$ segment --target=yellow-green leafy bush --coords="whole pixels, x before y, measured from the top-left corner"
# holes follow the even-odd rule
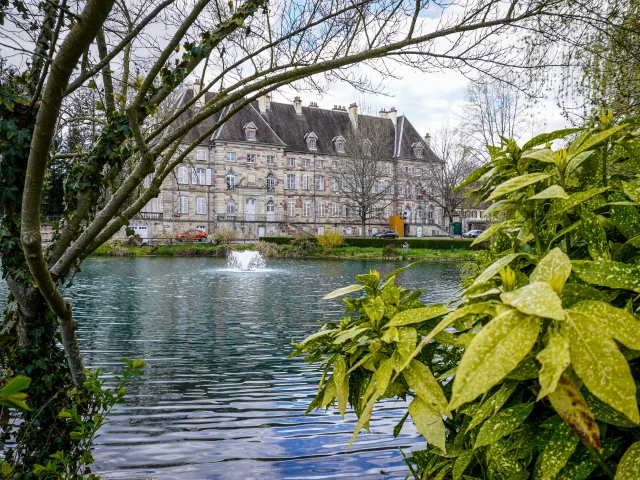
[[[324,253],[331,253],[335,248],[339,247],[344,244],[344,239],[342,235],[337,231],[332,229],[327,229],[324,233],[316,236],[316,240],[322,249]]]
[[[415,478],[560,479],[614,478],[618,480],[640,478],[640,435],[637,384],[640,380],[640,299],[640,143],[635,123],[627,121],[614,126],[612,113],[603,114],[595,127],[560,131],[536,137],[521,147],[512,141],[489,149],[492,160],[472,174],[465,184],[474,184],[474,195],[481,202],[494,202],[488,210],[498,221],[475,241],[491,241],[491,249],[457,301],[448,305],[424,305],[419,299],[421,294],[395,286],[396,271],[381,279],[376,271],[356,277],[359,283],[331,293],[326,299],[358,292],[366,295],[343,299],[347,307],[343,319],[325,324],[320,331],[295,345],[294,355],[305,355],[308,362],[322,362],[323,372],[319,393],[308,409],[337,405],[342,415],[350,404],[358,418],[352,442],[362,428],[367,428],[376,403],[385,398],[410,399],[407,413],[395,429],[396,435],[409,416],[427,442],[426,450],[414,453],[407,461]],[[565,146],[551,149],[551,141]]]

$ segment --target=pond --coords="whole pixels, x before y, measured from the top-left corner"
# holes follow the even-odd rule
[[[143,380],[133,383],[125,405],[119,406],[97,440],[95,470],[107,478],[199,479],[300,478],[403,478],[407,471],[398,446],[409,451],[426,447],[409,421],[395,440],[391,432],[402,414],[403,403],[389,401],[376,411],[371,422],[371,433],[362,432],[348,452],[344,452],[357,420],[352,412],[342,420],[335,409],[303,415],[318,388],[319,372],[298,358],[288,359],[292,339],[298,341],[317,330],[321,322],[338,319],[342,310],[341,301],[321,301],[321,297],[335,288],[354,283],[354,276],[373,268],[385,273],[402,265],[398,262],[302,260],[269,260],[264,272],[235,272],[226,270],[222,258],[90,258],[66,294],[73,300],[75,318],[80,322],[78,333],[87,368],[103,367],[108,374],[120,370],[123,357],[145,359],[148,363]],[[426,289],[422,300],[430,304],[455,299],[461,276],[457,265],[433,263],[417,266],[401,274],[398,283],[405,287]]]

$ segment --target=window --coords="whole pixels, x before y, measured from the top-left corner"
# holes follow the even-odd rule
[[[321,159],[317,159],[316,162],[316,168],[319,169],[323,169],[324,167],[324,161]]]
[[[318,202],[318,209],[317,207],[318,216],[321,217],[325,217],[326,213],[325,208],[325,204],[324,202],[320,202],[319,204]]]
[[[333,160],[331,164],[331,168],[335,170],[339,169],[338,168],[338,162],[337,160]]]
[[[269,173],[266,180],[267,190],[269,192],[274,192],[275,190],[276,179],[274,174],[273,173]]]
[[[302,215],[305,217],[309,217],[310,215],[310,202],[303,202],[303,210]]]
[[[372,144],[370,140],[366,139],[365,139],[363,143],[363,154],[368,157],[371,156],[371,148]]]
[[[316,139],[314,138],[308,138],[307,141],[308,146],[309,150],[316,150]]]
[[[293,158],[289,157],[288,159],[287,157],[287,167],[294,167],[296,166],[296,162],[295,158]]]
[[[296,211],[295,205],[295,201],[289,201],[288,204],[287,215],[290,217],[295,217]]]
[[[423,149],[421,145],[419,145],[414,148],[414,150],[415,156],[418,158],[422,158],[423,156]]]
[[[269,200],[266,205],[266,210],[267,214],[274,214],[275,212],[275,204],[273,200]]]
[[[289,189],[295,189],[296,187],[296,175],[292,174],[287,174],[286,177],[286,188]]]
[[[266,164],[270,165],[274,165],[275,163],[275,156],[273,155],[267,155],[266,158]]]
[[[152,180],[153,175],[151,174],[147,175],[146,175],[143,180],[143,187],[145,188],[149,188]]]
[[[434,219],[434,209],[433,205],[429,205],[428,209],[427,210],[427,219],[432,220]]]
[[[178,207],[179,208],[178,213],[183,214],[188,214],[189,212],[188,203],[188,197],[184,196],[179,196],[178,199],[179,204]]]
[[[339,191],[339,181],[337,177],[333,177],[332,180],[332,191],[336,192]]]
[[[178,170],[177,183],[180,184],[188,184],[188,171],[187,167],[179,167]]]
[[[307,174],[303,175],[302,176],[302,189],[305,190],[309,190],[309,175],[305,175]]]
[[[306,158],[304,159],[303,160],[303,167],[305,168],[309,168],[310,164],[310,159]]]
[[[192,184],[195,185],[206,185],[206,170],[201,168],[195,168],[193,169],[192,170]]]
[[[345,151],[345,143],[342,141],[337,141],[336,144],[336,149],[337,153],[344,153]]]
[[[227,215],[231,216],[235,216],[236,212],[236,205],[234,200],[232,199],[231,199],[227,201],[226,207],[227,211]]]
[[[420,177],[422,176],[422,169],[418,168],[416,168],[415,171],[415,176]]]
[[[423,216],[423,212],[421,207],[418,207],[416,211],[416,220],[421,220]]]
[[[332,209],[331,216],[334,217],[338,217],[339,215],[339,204],[334,202],[333,204],[332,202]]]
[[[226,175],[227,187],[228,190],[232,190],[235,189],[236,183],[236,178],[235,173],[233,170],[229,170]]]
[[[250,141],[256,141],[256,133],[257,129],[254,123],[250,122],[244,126],[245,134],[246,139]]]
[[[196,150],[196,160],[200,161],[204,161],[206,158],[206,154],[205,150]]]
[[[202,197],[197,197],[196,202],[197,200],[196,207],[196,214],[203,215],[207,213],[206,200],[206,198]]]
[[[323,176],[317,176],[317,189],[320,190],[325,190],[325,177]]]
[[[236,153],[234,152],[227,152],[226,157],[226,161],[231,162],[235,162],[236,160]]]
[[[247,153],[247,163],[251,163],[255,164],[256,156],[255,154],[251,154]]]

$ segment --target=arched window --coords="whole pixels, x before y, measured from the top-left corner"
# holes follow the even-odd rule
[[[227,215],[234,216],[236,213],[236,204],[234,200],[232,199],[231,199],[227,201]]]
[[[429,220],[433,220],[434,218],[434,209],[433,205],[429,205],[428,209],[427,210],[427,219]]]
[[[405,221],[410,222],[412,218],[412,215],[410,206],[405,206],[403,216],[405,219]]]
[[[418,207],[416,210],[416,220],[421,220],[423,217],[423,212],[422,207]]]
[[[267,214],[274,214],[275,212],[275,203],[273,200],[269,200],[266,205],[266,210]]]
[[[228,190],[234,190],[236,185],[236,178],[235,173],[232,169],[228,171],[226,175],[227,187]]]
[[[267,190],[269,192],[274,192],[275,190],[276,180],[275,176],[271,171],[267,176],[266,180]]]

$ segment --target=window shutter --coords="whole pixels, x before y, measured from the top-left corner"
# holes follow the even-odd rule
[[[300,185],[299,183],[300,177],[299,175],[295,175],[295,189],[298,190],[300,189]]]
[[[212,170],[210,169],[206,169],[206,185],[210,186],[212,184],[211,179],[212,181]]]
[[[200,214],[206,214],[206,199],[203,197],[198,197],[197,200],[197,213]]]
[[[178,184],[187,184],[188,182],[187,175],[188,177],[188,169],[185,167],[179,167],[178,170]]]
[[[191,183],[194,185],[197,185],[198,183],[198,174],[196,169],[194,168],[192,168],[192,179]]]

